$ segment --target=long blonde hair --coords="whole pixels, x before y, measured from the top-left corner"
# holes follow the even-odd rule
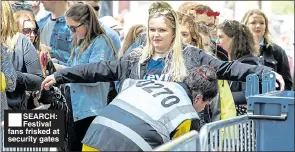
[[[124,39],[124,42],[122,47],[118,54],[119,57],[123,55],[126,50],[134,43],[135,43],[138,37],[141,33],[146,32],[146,27],[144,25],[140,24],[136,24],[132,26],[131,26]]]
[[[22,31],[24,24],[25,21],[34,22],[32,23],[36,25],[36,29],[39,29],[34,42],[32,42],[35,47],[37,51],[41,51],[40,48],[40,30],[36,20],[35,19],[33,13],[27,10],[22,10],[18,11],[13,14],[14,16],[15,22],[17,23],[19,32],[23,32]]]
[[[17,35],[18,31],[17,25],[14,19],[12,8],[8,1],[1,1],[1,7],[2,11],[1,18],[1,44],[3,44],[7,45],[8,49],[13,51],[17,41],[18,37]]]
[[[266,24],[265,32],[263,36],[263,38],[264,38],[267,45],[267,46],[271,44],[272,42],[271,35],[269,29],[269,21],[265,14],[260,10],[258,9],[251,9],[253,10],[248,10],[244,15],[241,21],[241,23],[247,25],[250,15],[251,17],[254,13],[255,14],[263,16],[264,20],[265,18],[265,26]]]
[[[175,36],[170,49],[166,56],[165,62],[165,66],[163,72],[169,74],[169,81],[182,82],[185,77],[187,76],[187,72],[186,67],[184,63],[184,61],[182,49],[182,43],[181,38],[178,21],[177,14],[167,2],[156,2],[152,3],[149,9],[149,16],[148,21],[153,18],[156,18],[162,16],[166,19],[165,20],[166,24],[171,27],[173,31]],[[148,30],[147,35],[147,42],[145,47],[143,48],[142,53],[140,57],[139,63],[143,63],[147,61],[147,60],[151,58],[154,52],[154,47],[151,43],[149,37],[149,30]],[[149,29],[149,25],[148,23],[148,28],[146,28]]]
[[[179,24],[182,26],[186,26],[189,30],[190,34],[192,38],[192,41],[196,47],[203,50],[204,49],[203,45],[202,38],[198,30],[198,26],[196,22],[195,23],[195,19],[194,16],[184,14],[180,12],[176,12],[178,13]]]

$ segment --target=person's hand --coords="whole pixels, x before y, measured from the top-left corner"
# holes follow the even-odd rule
[[[44,81],[43,81],[41,85],[41,89],[45,88],[43,89],[48,90],[50,89],[48,88],[56,83],[56,81],[54,75],[53,74],[48,76],[47,76]]]
[[[58,63],[58,60],[55,58],[51,58],[51,61],[54,63]]]
[[[29,98],[32,92],[30,91],[25,91],[27,99],[28,98]]]
[[[279,84],[277,83],[276,82],[276,87],[280,86],[280,91],[283,91],[285,88],[285,84],[284,80],[282,76],[276,72],[272,71],[274,72],[276,77],[276,81],[280,83]]]
[[[53,63],[56,70],[58,71],[63,69],[67,67],[56,63]]]

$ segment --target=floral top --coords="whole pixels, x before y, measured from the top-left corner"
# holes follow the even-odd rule
[[[1,51],[0,55],[1,61],[1,66],[0,71],[4,73],[6,82],[6,91],[11,92],[15,90],[16,84],[17,75],[16,71],[13,66],[12,61],[12,52],[9,52],[5,46],[1,45]],[[4,114],[4,110],[8,108],[6,94],[7,93],[3,92],[0,97],[1,103],[1,118],[3,121]]]

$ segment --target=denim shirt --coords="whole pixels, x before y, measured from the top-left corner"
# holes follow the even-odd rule
[[[109,82],[100,82],[96,83],[69,83],[70,89],[71,98],[74,120],[77,121],[91,116],[95,116],[99,113],[101,109],[107,105],[107,98],[109,90],[110,84]],[[87,49],[81,54],[79,59],[77,58],[80,50],[80,46],[75,49],[75,55],[73,59],[70,58],[67,63],[68,66],[71,67],[78,65],[85,64],[93,62],[98,62],[101,60],[110,60],[114,58],[112,48],[108,44],[103,35],[101,35],[92,40]]]
[[[71,50],[72,48],[72,36],[68,27],[67,26],[65,19],[65,16],[62,16],[58,18],[54,27],[53,30],[50,40],[51,54],[52,58],[55,58],[60,61],[65,62],[69,59]],[[43,18],[38,22],[38,27],[39,25],[41,32],[50,18],[51,16],[51,12],[50,14]]]

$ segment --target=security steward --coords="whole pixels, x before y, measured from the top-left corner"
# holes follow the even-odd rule
[[[175,134],[181,135],[189,131],[185,125],[188,119],[189,120],[199,119],[197,111],[199,112],[203,110],[205,106],[210,104],[212,99],[217,95],[218,89],[218,84],[215,70],[209,66],[206,65],[198,67],[185,78],[183,83],[168,82],[144,80],[140,80],[126,79],[123,84],[121,93],[107,106],[102,111],[93,121],[82,141],[83,147],[82,151],[149,151],[171,140]]]

